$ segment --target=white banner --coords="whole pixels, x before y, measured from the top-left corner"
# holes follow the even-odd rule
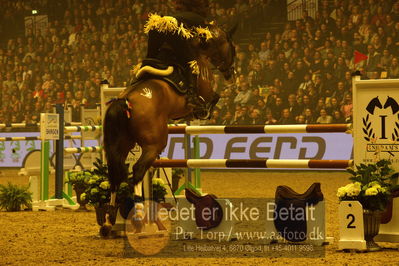
[[[210,135],[200,135],[200,158],[205,159],[302,159],[347,160],[352,158],[352,135],[343,133],[297,134],[230,134],[222,135],[218,134]],[[160,157],[166,157],[170,159],[184,159],[184,139],[183,135],[169,135],[168,145]]]
[[[313,134],[252,134],[200,135],[200,154],[201,158],[218,159],[255,159],[259,158],[286,159],[316,159],[347,160],[352,158],[352,151],[353,143],[351,134],[340,133],[320,134],[315,133]],[[35,149],[40,149],[40,141],[32,140],[30,141],[0,141],[0,167],[21,167],[24,157],[31,151]],[[164,151],[161,153],[161,157],[167,157],[171,159],[184,159],[184,135],[169,135],[168,144]],[[0,133],[0,137],[27,136],[37,136],[40,134],[34,132],[26,133]],[[65,140],[65,147],[81,147],[80,140]],[[94,146],[99,145],[96,140],[85,140],[85,146]]]
[[[399,95],[398,91],[399,87],[399,80],[388,79],[370,80],[361,80],[357,76],[353,81],[353,89],[354,97],[353,101],[354,107],[353,114],[355,119],[353,124],[354,136],[356,141],[355,145],[354,154],[355,164],[376,162],[374,160],[385,159],[391,160],[397,171],[399,168]]]

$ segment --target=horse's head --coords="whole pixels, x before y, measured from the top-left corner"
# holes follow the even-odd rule
[[[233,77],[234,73],[233,65],[235,56],[235,48],[232,42],[232,36],[236,28],[235,27],[228,31],[223,30],[215,24],[211,24],[209,27],[213,37],[207,40],[202,43],[201,49],[209,58],[213,66],[217,68],[223,75],[226,80],[228,80]]]

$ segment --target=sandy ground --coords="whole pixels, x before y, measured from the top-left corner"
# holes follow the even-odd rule
[[[88,265],[107,264],[111,263],[117,265],[145,264],[154,265],[228,265],[235,264],[258,265],[273,264],[318,265],[322,264],[335,265],[399,265],[398,244],[380,243],[384,248],[381,252],[359,253],[346,253],[337,251],[337,242],[339,238],[337,213],[338,209],[338,202],[335,194],[338,187],[347,184],[347,174],[343,172],[285,171],[258,171],[254,172],[234,171],[208,171],[202,173],[202,181],[203,191],[215,194],[219,197],[246,198],[258,198],[273,197],[277,185],[288,185],[299,192],[305,191],[309,185],[315,182],[321,182],[326,202],[326,220],[327,236],[335,238],[333,242],[325,247],[325,254],[317,258],[280,258],[259,256],[255,258],[249,254],[241,254],[243,258],[222,257],[223,255],[213,258],[173,258],[173,254],[169,254],[169,258],[126,257],[126,239],[103,239],[98,236],[98,227],[96,223],[94,211],[86,212],[76,212],[68,210],[58,210],[54,212],[38,212],[24,211],[11,213],[7,212],[0,212],[0,265],[44,265],[64,263],[70,265]],[[8,181],[18,184],[27,184],[29,178],[17,176],[16,170],[3,170],[0,179],[0,183],[4,184]],[[198,254],[197,257],[203,257],[203,254]]]

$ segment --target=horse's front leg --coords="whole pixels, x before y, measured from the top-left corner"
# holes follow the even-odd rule
[[[210,101],[207,105],[207,114],[208,114],[206,118],[206,119],[210,119],[212,115],[214,109],[220,98],[220,95],[218,93],[214,93],[211,100]]]

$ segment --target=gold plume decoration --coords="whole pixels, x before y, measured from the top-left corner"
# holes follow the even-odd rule
[[[177,19],[171,16],[161,16],[155,13],[153,14],[149,14],[149,18],[144,26],[144,33],[148,34],[149,31],[154,30],[163,33],[170,33],[174,34],[176,33],[184,38],[189,39],[193,37],[195,37],[194,36],[193,32],[189,29],[185,27],[183,23],[178,23]]]
[[[199,66],[197,60],[191,60],[193,61],[189,61],[188,63],[193,74],[198,75],[200,74],[200,71]]]
[[[197,27],[195,28],[198,35],[205,38],[206,40],[207,41],[213,38],[213,34],[212,33],[209,29],[208,27],[204,28],[201,27]]]

